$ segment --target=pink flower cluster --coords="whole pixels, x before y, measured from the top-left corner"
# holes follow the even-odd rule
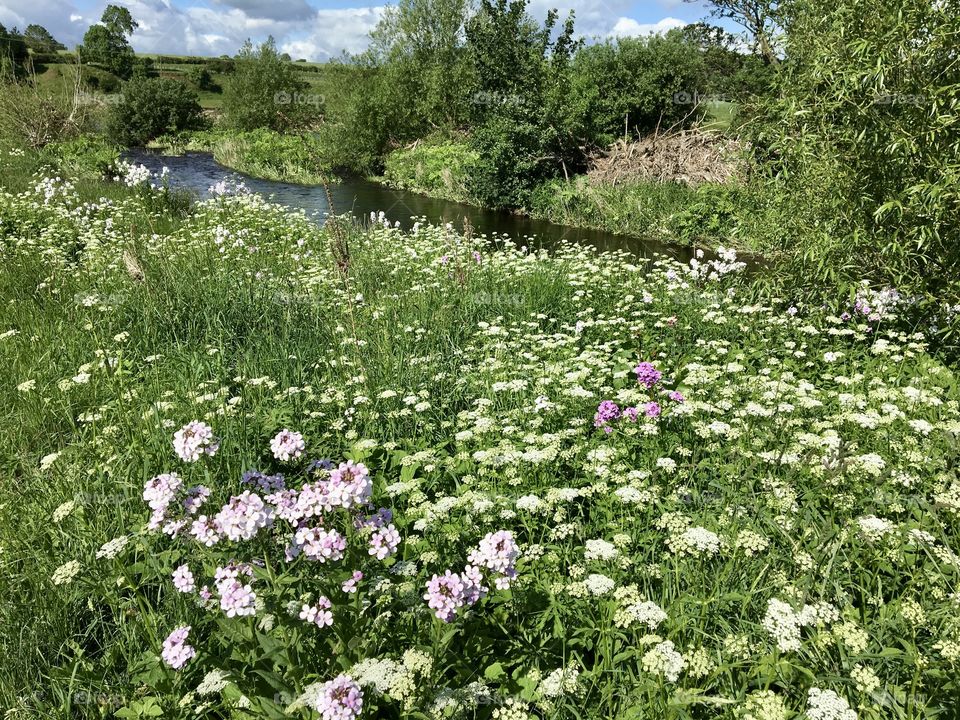
[[[321,527],[300,527],[295,532],[292,546],[288,548],[287,555],[292,559],[302,553],[306,558],[323,563],[330,561],[337,561],[343,558],[347,545],[346,538],[335,529],[327,530]]]
[[[316,701],[315,709],[320,713],[323,720],[353,720],[360,715],[363,704],[363,692],[359,684],[348,675],[342,674],[322,685]]]
[[[498,589],[508,589],[512,580],[516,577],[514,564],[519,554],[519,550],[510,531],[501,530],[494,533],[488,533],[480,542],[478,548],[472,551],[468,559],[471,564],[486,568],[495,575],[495,584]]]
[[[594,417],[594,425],[607,433],[612,432],[614,424],[621,419],[630,422],[637,422],[641,415],[651,419],[657,419],[662,413],[663,409],[660,403],[654,400],[635,407],[627,407],[621,410],[617,404],[609,400],[604,400],[599,404]],[[634,368],[639,384],[643,385],[647,390],[652,390],[661,384],[664,375],[650,362],[641,362]],[[678,403],[686,402],[684,396],[677,390],[665,392],[667,398],[673,402]],[[665,393],[662,388],[659,392],[661,396]]]
[[[257,532],[262,528],[271,526],[273,522],[274,508],[268,505],[257,495],[247,490],[240,495],[232,497],[229,501],[214,518],[214,524],[217,531],[233,542],[249,540],[256,536]]]
[[[270,445],[271,450],[276,459],[286,462],[292,459],[297,459],[301,457],[305,449],[305,443],[302,434],[288,429],[283,429],[271,440]]]
[[[643,385],[648,389],[651,389],[660,383],[662,379],[662,374],[652,363],[644,361],[639,363],[634,369],[638,382]]]
[[[185,462],[195,462],[200,459],[201,455],[214,456],[219,448],[219,440],[215,438],[211,427],[202,421],[190,421],[174,434],[173,447],[177,455]]]
[[[242,563],[232,563],[224,567],[217,569],[215,573],[215,585],[220,596],[220,606],[227,617],[250,616],[255,614],[257,597],[250,584],[244,582],[244,577],[252,580],[253,572],[249,565]]]
[[[173,583],[175,588],[182,593],[189,593],[195,591],[195,582],[194,577],[188,565],[184,564],[175,569],[172,574]]]
[[[332,604],[330,600],[324,596],[320,596],[314,605],[303,604],[299,617],[307,622],[315,624],[321,628],[333,625],[333,615],[331,611]]]
[[[519,552],[511,532],[503,530],[485,535],[477,549],[470,552],[469,563],[459,575],[447,569],[443,575],[434,575],[427,584],[424,599],[437,618],[445,622],[452,621],[460,608],[471,606],[487,595],[489,588],[484,585],[483,568],[492,573],[496,587],[500,589],[507,589],[516,575],[514,564]]]
[[[186,643],[191,627],[189,626],[180,626],[170,633],[163,643],[162,648],[161,656],[164,662],[173,669],[179,670],[191,659],[196,655],[195,649],[190,645]]]
[[[349,509],[367,504],[372,494],[372,481],[365,465],[348,461],[331,470],[328,479],[305,484],[296,499],[296,506],[285,514],[294,521],[303,518],[319,516],[336,508]],[[290,498],[277,498],[283,500]]]
[[[177,536],[186,523],[186,519],[174,517],[172,511],[178,503],[189,516],[195,514],[210,495],[210,490],[201,484],[184,490],[182,479],[175,473],[165,473],[154,477],[145,483],[142,496],[152,511],[148,526],[148,530],[155,531],[161,529],[167,534],[173,537]]]
[[[391,522],[393,515],[388,508],[380,508],[377,513],[364,519],[358,519],[356,524],[358,528],[367,528],[371,530],[368,553],[379,560],[383,560],[395,554],[399,546],[401,538],[396,528]]]

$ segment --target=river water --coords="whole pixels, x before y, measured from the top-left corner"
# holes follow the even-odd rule
[[[335,213],[350,212],[361,218],[369,217],[370,213],[383,212],[391,222],[398,221],[404,227],[410,227],[416,219],[423,217],[432,222],[452,222],[458,229],[467,218],[477,234],[502,237],[506,235],[518,244],[534,247],[548,247],[562,240],[591,245],[601,250],[627,250],[641,257],[649,257],[654,254],[671,256],[685,262],[692,256],[692,248],[665,243],[652,239],[619,235],[603,231],[568,227],[505,212],[494,211],[405,191],[392,189],[370,181],[355,178],[341,180],[329,186]],[[324,187],[292,184],[252,178],[217,164],[208,153],[188,153],[178,156],[169,156],[142,150],[131,150],[124,154],[129,161],[141,164],[158,174],[164,166],[169,168],[171,186],[190,190],[201,197],[209,197],[209,187],[226,178],[241,180],[250,189],[276,202],[314,214],[320,223],[330,210]]]

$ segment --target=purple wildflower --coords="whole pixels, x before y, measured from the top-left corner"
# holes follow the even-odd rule
[[[639,383],[650,389],[657,385],[662,380],[662,374],[651,362],[640,362],[634,369]]]
[[[176,453],[184,462],[196,462],[203,455],[214,456],[219,448],[219,440],[215,438],[211,427],[204,422],[196,421],[190,421],[174,434],[173,446]]]
[[[352,577],[342,583],[341,588],[344,593],[353,593],[357,592],[357,586],[359,581],[363,579],[364,575],[361,571],[354,571]]]
[[[283,429],[271,440],[270,445],[271,450],[275,458],[284,462],[301,457],[305,448],[305,444],[302,434],[288,429]]]
[[[195,649],[191,645],[185,644],[192,626],[181,626],[172,631],[164,641],[161,656],[164,662],[173,669],[179,670],[191,659],[196,655]]]
[[[594,417],[594,424],[597,428],[609,426],[610,422],[620,417],[621,412],[617,404],[612,401],[606,400],[599,404]]]
[[[333,625],[333,615],[330,609],[333,606],[329,599],[324,596],[320,596],[314,605],[303,604],[299,617],[307,622],[315,624],[321,628]]]
[[[194,577],[188,565],[185,564],[178,567],[173,571],[172,576],[174,586],[180,593],[189,593],[195,591],[195,584]]]
[[[437,618],[445,622],[449,622],[455,617],[457,609],[465,604],[464,592],[466,588],[460,576],[447,570],[441,577],[435,574],[427,584],[425,593],[423,597],[434,612]]]
[[[363,692],[359,684],[352,679],[349,675],[341,674],[334,679],[323,684],[316,702],[315,708],[321,715],[324,720],[353,720],[360,715],[363,703]]]

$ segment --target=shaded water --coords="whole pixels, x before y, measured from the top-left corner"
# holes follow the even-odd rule
[[[632,237],[596,230],[568,227],[505,212],[499,212],[386,187],[363,179],[353,178],[341,180],[328,186],[336,213],[350,212],[361,218],[383,211],[390,222],[399,221],[402,227],[410,227],[417,218],[424,217],[431,222],[452,222],[458,229],[467,218],[476,232],[490,237],[506,235],[518,244],[536,247],[548,247],[562,240],[591,245],[601,250],[627,250],[641,257],[648,257],[654,254],[671,256],[685,262],[692,256],[693,250],[688,247],[664,243],[648,238]],[[319,222],[330,209],[324,187],[292,184],[252,178],[217,164],[209,153],[189,153],[179,156],[167,156],[141,150],[131,150],[124,155],[130,161],[144,165],[158,174],[164,166],[169,168],[171,186],[190,190],[206,198],[210,187],[227,176],[242,180],[249,189],[281,204],[315,213]]]

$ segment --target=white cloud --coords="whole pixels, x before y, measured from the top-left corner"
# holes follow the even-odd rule
[[[656,23],[639,23],[634,19],[627,17],[620,17],[608,34],[615,37],[633,37],[654,34],[663,34],[672,29],[684,27],[687,23],[681,20],[670,17],[665,18]]]
[[[140,26],[130,39],[133,46],[139,52],[214,56],[235,54],[247,38],[258,43],[273,35],[280,50],[298,58],[321,62],[345,52],[356,53],[366,49],[369,33],[383,14],[383,6],[374,6],[317,10],[305,0],[209,0],[202,6],[187,6],[192,0],[98,0],[94,7],[81,3],[83,12],[75,5],[81,0],[0,0],[0,21],[8,27],[39,23],[48,28],[55,37],[71,47],[81,42],[84,32],[99,17],[109,1],[127,6]],[[557,7],[561,20],[574,9],[576,34],[587,39],[662,33],[686,23],[674,17],[666,17],[655,23],[641,23],[629,16],[635,0],[531,0],[529,11],[542,22],[549,8]],[[656,0],[663,6],[677,0]]]

